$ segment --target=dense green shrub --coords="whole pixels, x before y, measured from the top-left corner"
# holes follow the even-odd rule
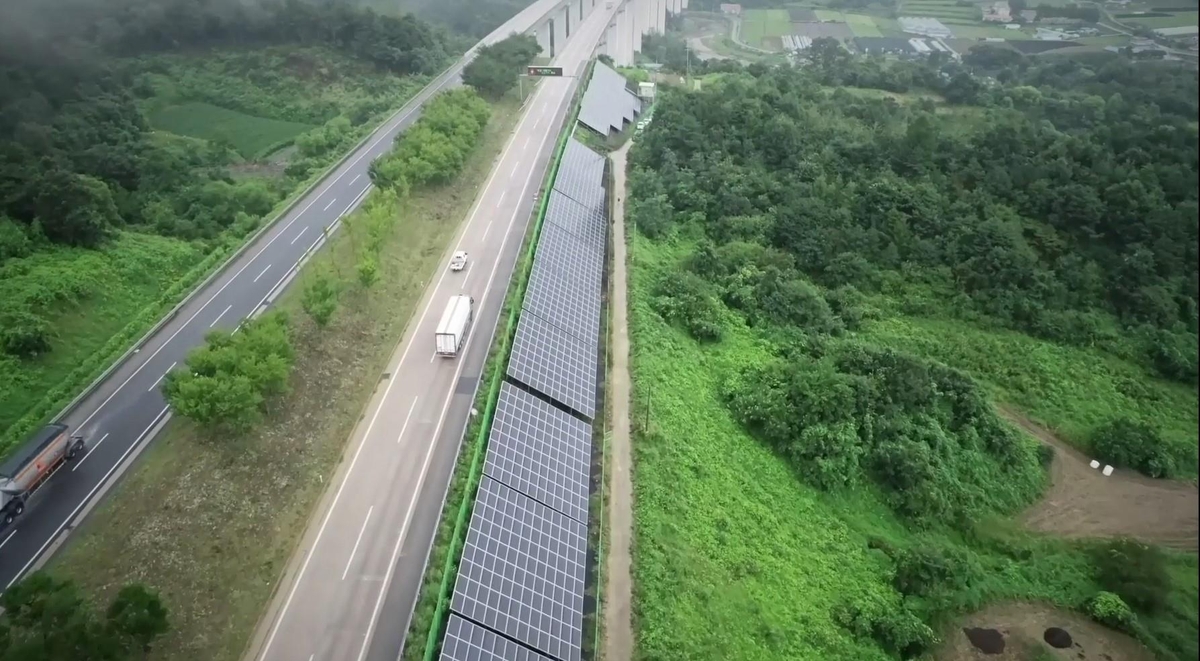
[[[1101,591],[1089,600],[1085,606],[1087,614],[1098,622],[1114,629],[1125,631],[1129,631],[1135,621],[1135,615],[1126,603],[1117,595],[1111,592]]]
[[[1167,557],[1159,548],[1130,539],[1119,539],[1099,544],[1091,550],[1091,554],[1096,573],[1096,581],[1107,591],[1116,594],[1128,604],[1141,611],[1154,613],[1164,605],[1171,590],[1171,580],[1167,568]]]
[[[720,308],[711,291],[711,286],[701,278],[692,273],[670,274],[662,280],[657,288],[655,297],[652,302],[656,311],[668,322],[680,324],[696,339],[704,341],[720,341],[723,327],[723,321]]]
[[[1131,468],[1152,477],[1161,478],[1170,476],[1174,469],[1174,458],[1166,442],[1154,427],[1128,418],[1117,418],[1094,431],[1090,439],[1090,443],[1098,458],[1116,466]]]

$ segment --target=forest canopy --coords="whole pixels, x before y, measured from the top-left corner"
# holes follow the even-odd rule
[[[1155,477],[1189,476],[1196,459],[1195,427],[1179,433],[1177,422],[1194,419],[1197,363],[1197,74],[1169,63],[1139,64],[1118,56],[1039,60],[983,49],[959,63],[940,56],[901,62],[849,55],[833,40],[817,40],[800,65],[709,70],[699,91],[661,87],[654,118],[630,150],[628,215],[640,235],[630,242],[632,357],[640,500],[636,607],[642,653],[668,656],[683,647],[694,658],[919,658],[937,644],[936,630],[991,603],[1036,602],[1074,609],[1139,639],[1160,659],[1196,659],[1194,555],[1181,560],[1154,547],[1124,539],[1076,544],[1023,530],[1012,517],[1043,496],[1056,451],[999,417],[1011,415],[1054,437],[1035,415],[1053,408],[1092,456]],[[741,640],[708,629],[717,618],[761,623]],[[1064,355],[1104,374],[1096,382],[1070,383]],[[1008,399],[1017,391],[1051,401],[1038,413]],[[712,600],[712,585],[737,585],[735,598]]]
[[[854,58],[824,39],[807,52],[808,71],[752,68],[758,77],[726,76],[710,94],[664,97],[665,107],[687,104],[682,120],[646,135],[638,175],[651,191],[652,212],[642,216],[642,230],[656,236],[679,224],[698,223],[715,244],[750,242],[767,247],[750,253],[737,278],[794,278],[799,274],[825,286],[892,291],[903,288],[908,306],[1006,325],[1053,341],[1101,348],[1123,357],[1134,357],[1167,378],[1193,384],[1197,377],[1197,181],[1196,75],[1167,67],[1139,67],[1117,56],[1086,63],[1066,58],[1036,65],[1023,59],[990,75],[1002,83],[987,85],[981,75],[953,62],[893,63]],[[936,93],[970,110],[943,117],[929,101],[900,106],[893,100],[857,96],[823,87],[844,85]]]

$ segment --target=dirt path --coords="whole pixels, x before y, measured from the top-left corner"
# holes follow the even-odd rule
[[[627,661],[632,658],[633,644],[631,613],[631,571],[632,509],[631,455],[629,405],[630,399],[629,349],[627,315],[627,283],[624,220],[625,173],[626,155],[632,140],[610,155],[615,193],[613,211],[613,243],[614,247],[612,300],[612,370],[609,378],[612,406],[611,467],[609,487],[608,522],[610,533],[606,572],[603,658],[607,661]]]
[[[1198,521],[1200,494],[1194,485],[1168,480],[1155,480],[1127,470],[1116,470],[1110,477],[1104,477],[1099,470],[1090,467],[1090,458],[1031,421],[1010,407],[998,407],[999,413],[1057,451],[1051,469],[1051,485],[1044,498],[1022,515],[1022,522],[1031,529],[1070,538],[1130,536],[1149,543],[1194,552],[1200,547],[1200,525]]]

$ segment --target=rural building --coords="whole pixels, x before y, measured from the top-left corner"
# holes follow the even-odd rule
[[[734,4],[722,3],[720,6],[720,11],[725,14],[736,15],[740,15],[742,12],[742,6],[739,4]]]
[[[898,21],[903,31],[909,33],[928,37],[941,38],[951,38],[954,34],[941,21],[935,18],[927,17],[900,17]]]
[[[874,37],[860,37],[853,39],[855,45],[862,52],[870,54],[891,54],[896,55],[911,54],[915,52],[909,40],[902,38]]]
[[[1010,4],[1006,0],[998,0],[984,10],[983,21],[1007,23],[1012,20]]]
[[[1066,32],[1040,27],[1036,29],[1035,38],[1044,41],[1066,41],[1071,39],[1075,36]]]
[[[783,35],[782,40],[785,50],[794,51],[804,50],[811,47],[813,41],[811,37],[800,35]]]
[[[1037,17],[1037,10],[1023,10],[1019,12],[1019,16],[1023,21],[1028,22],[1034,22]]]

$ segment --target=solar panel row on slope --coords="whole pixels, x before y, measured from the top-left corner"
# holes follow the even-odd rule
[[[591,418],[595,417],[602,289],[607,243],[607,220],[603,182],[605,158],[574,140],[569,140],[549,199],[507,371],[510,382],[502,385],[491,429],[485,465],[463,551],[441,654],[442,661],[544,661],[578,661],[582,653],[582,630],[592,436]]]

